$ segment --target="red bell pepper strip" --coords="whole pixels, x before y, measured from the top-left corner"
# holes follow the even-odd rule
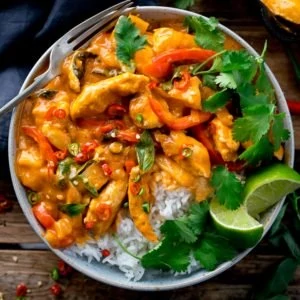
[[[46,137],[34,126],[22,126],[22,129],[24,133],[34,139],[34,141],[38,143],[40,151],[43,157],[48,163],[48,169],[53,171],[57,164],[58,161],[56,155]]]
[[[48,229],[52,227],[54,225],[55,221],[55,220],[52,215],[48,212],[44,202],[41,202],[32,207],[32,209],[33,213],[38,221],[39,221],[44,228]]]
[[[213,165],[225,165],[225,161],[223,159],[221,155],[215,148],[212,141],[208,135],[205,126],[201,125],[199,125],[192,128],[192,130],[193,134],[197,140],[201,142],[207,149],[210,157],[211,163]]]
[[[116,133],[116,138],[119,140],[133,143],[137,143],[139,140],[139,135],[136,131],[130,130],[118,130]]]
[[[102,221],[107,221],[111,216],[112,212],[112,208],[110,204],[104,203],[99,203],[96,208],[96,214],[99,220]]]
[[[107,113],[109,116],[110,117],[121,117],[125,115],[127,111],[125,107],[123,106],[125,105],[119,104],[111,104],[107,109]]]
[[[158,78],[163,78],[167,76],[171,73],[172,69],[172,65],[173,63],[189,61],[194,62],[202,62],[206,60],[212,56],[216,54],[216,52],[212,50],[203,49],[199,48],[186,48],[182,49],[176,49],[164,52],[156,56],[152,59],[152,63],[149,64],[144,67],[144,71],[147,75],[152,76]]]
[[[238,172],[244,169],[246,165],[246,162],[241,160],[231,161],[224,161],[221,155],[215,148],[213,142],[209,136],[208,135],[207,128],[201,124],[192,128],[192,130],[194,137],[204,145],[207,149],[210,157],[211,163],[213,165],[226,165],[229,171],[236,172]]]
[[[165,124],[170,128],[174,130],[184,130],[188,128],[192,127],[207,121],[211,116],[212,115],[208,112],[203,112],[196,110],[191,110],[191,114],[183,117],[177,118],[165,107],[161,101],[153,98],[150,98],[150,104],[152,109],[156,115],[157,115],[161,122]]]
[[[300,101],[292,100],[288,99],[287,102],[287,104],[291,114],[298,115],[300,115]]]

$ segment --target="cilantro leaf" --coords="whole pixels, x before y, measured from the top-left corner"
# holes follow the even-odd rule
[[[203,84],[205,86],[212,88],[213,90],[217,90],[217,86],[215,82],[216,77],[215,75],[205,74],[204,74],[202,78]]]
[[[195,40],[198,45],[206,49],[211,49],[217,51],[224,49],[225,34],[217,28],[218,24],[218,20],[212,17],[207,19],[201,16],[198,17],[194,16],[187,16],[184,21],[184,24],[188,26],[190,30],[195,31]]]
[[[118,59],[123,63],[128,66],[132,66],[132,60],[134,56],[135,52],[145,47],[147,43],[147,38],[145,35],[141,35],[139,30],[128,17],[121,16],[118,21],[115,27],[115,31],[114,35],[116,40],[116,54]]]
[[[256,105],[254,106],[248,107],[243,110],[244,116],[240,118],[236,119],[233,125],[233,138],[238,141],[242,142],[251,141],[255,143],[260,140],[263,135],[267,133],[270,127],[270,123],[275,106],[273,105]]]
[[[201,265],[206,269],[211,271],[215,269],[217,265],[223,262],[233,258],[236,254],[236,250],[231,246],[227,239],[218,235],[214,233],[210,233],[206,232],[201,238],[199,242],[195,246],[193,252],[195,259],[200,262]]]
[[[203,101],[203,108],[205,111],[212,112],[216,112],[217,110],[218,109],[226,105],[226,103],[230,100],[231,96],[231,91],[227,89],[220,90],[222,91],[217,92]]]
[[[186,9],[193,5],[194,5],[195,1],[196,0],[175,0],[174,4],[175,6],[176,7],[180,9]]]
[[[142,172],[146,172],[150,170],[152,167],[154,163],[155,159],[155,149],[153,140],[149,131],[146,130],[141,134],[139,142],[137,143],[135,147],[137,158],[139,165],[140,168]]]
[[[190,246],[184,243],[178,243],[169,238],[164,238],[161,243],[144,255],[141,259],[141,263],[144,268],[153,268],[165,270],[171,269],[178,272],[185,271],[190,263],[190,253],[191,251]]]
[[[232,75],[233,74],[227,73],[220,73],[216,78],[215,82],[222,88],[236,89],[237,87],[237,85]]]
[[[203,230],[208,216],[209,206],[208,202],[205,201],[199,204],[193,204],[186,215],[175,220],[169,220],[165,221],[161,227],[161,231],[167,238],[175,241],[178,240],[188,243],[192,243],[196,241],[198,236]]]
[[[286,129],[285,130],[283,120],[285,117],[285,113],[281,113],[279,114],[275,114],[273,117],[273,122],[271,127],[272,139],[274,147],[274,151],[277,151],[279,148],[282,142],[288,140],[290,136],[290,132]]]
[[[257,165],[260,161],[266,160],[267,161],[271,159],[273,155],[274,149],[273,145],[271,143],[266,135],[265,135],[256,143],[252,145],[243,152],[239,157],[242,160],[246,160],[249,164],[253,165]]]
[[[250,55],[247,51],[243,50],[233,50],[229,51],[226,51],[222,56],[222,66],[220,71],[223,72],[230,72],[236,70],[249,70],[254,62],[253,56]]]
[[[263,93],[268,96],[268,97],[270,100],[270,102],[274,103],[275,101],[275,93],[272,85],[268,77],[267,76],[265,68],[264,63],[262,63],[259,68],[259,75],[255,83],[255,86],[259,93]]]
[[[264,104],[268,104],[269,102],[267,95],[261,94],[256,95],[255,87],[251,84],[247,82],[237,87],[237,91],[240,97],[240,102],[242,110],[243,109],[247,107],[257,105]]]
[[[194,233],[183,220],[166,220],[160,229],[161,229],[161,233],[162,233],[168,236],[168,238],[173,239],[171,240],[176,240],[178,239],[187,243],[192,243],[196,241],[197,237]]]
[[[263,288],[261,291],[257,292],[254,298],[255,299],[260,300],[269,299],[272,297],[282,293],[286,291],[287,288],[289,283],[294,277],[295,272],[297,268],[298,264],[297,260],[296,260],[292,258],[286,258],[276,267],[275,272],[274,272],[269,280],[263,284]]]
[[[198,235],[202,233],[203,231],[209,215],[209,205],[208,201],[204,201],[198,204],[194,204],[190,207],[188,216],[186,217],[188,224],[188,226],[192,229],[194,233]]]
[[[85,204],[72,203],[70,204],[66,204],[59,206],[59,210],[63,212],[72,217],[78,215],[84,211],[87,205]]]
[[[244,186],[243,184],[233,172],[228,171],[226,167],[222,166],[218,166],[212,170],[213,172],[211,180],[212,185],[215,189],[217,198],[219,202],[227,208],[233,210],[237,209],[242,203],[243,199],[242,194]]]

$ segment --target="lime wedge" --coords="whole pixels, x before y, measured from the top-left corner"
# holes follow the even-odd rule
[[[249,177],[246,181],[244,193],[244,202],[248,212],[251,216],[256,217],[260,214],[283,198],[283,197],[299,188],[300,186],[300,175],[295,170],[284,164],[280,164],[278,163],[260,170],[259,170],[254,174]]]
[[[263,225],[253,218],[248,214],[245,206],[241,206],[235,210],[228,210],[224,205],[219,204],[218,200],[213,199],[210,204],[210,214],[213,220],[215,226],[218,232],[222,235],[226,237],[239,248],[248,248],[253,246],[259,241],[262,236],[264,230]]]

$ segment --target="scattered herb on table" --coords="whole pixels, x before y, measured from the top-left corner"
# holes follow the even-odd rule
[[[296,191],[288,196],[286,201],[274,222],[269,234],[269,241],[274,247],[279,248],[285,247],[287,251],[286,256],[278,265],[273,267],[273,271],[271,274],[269,269],[266,277],[265,273],[263,277],[268,279],[263,281],[261,285],[257,286],[251,298],[257,300],[272,299],[289,299],[289,297],[285,294],[289,284],[294,277],[296,270],[300,265],[300,245],[298,237],[300,233],[300,217],[299,213],[300,205],[300,197]],[[285,215],[289,218],[291,224],[288,228],[282,221]]]

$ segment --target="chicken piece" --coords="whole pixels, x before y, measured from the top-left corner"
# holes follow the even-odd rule
[[[211,166],[209,156],[207,149],[203,145],[203,144],[193,138],[186,135],[181,131],[171,131],[169,136],[156,132],[155,135],[156,140],[160,143],[162,147],[165,154],[173,159],[184,169],[196,176],[203,176],[209,179],[211,171]],[[183,152],[187,150],[189,152],[189,156],[185,157]]]
[[[143,235],[147,239],[151,242],[157,242],[158,238],[151,225],[149,218],[149,214],[143,210],[143,204],[147,204],[150,206],[154,199],[150,192],[148,181],[152,179],[148,173],[141,175],[140,170],[138,166],[132,168],[130,173],[128,194],[129,204],[129,211],[133,221],[136,227]],[[135,182],[139,176],[141,177],[139,181]]]
[[[157,156],[156,157],[156,162],[159,167],[164,171],[168,173],[172,178],[182,186],[190,188],[194,186],[195,181],[195,177],[170,158],[167,157],[163,155],[159,155]]]
[[[101,236],[108,231],[116,216],[119,210],[123,200],[126,195],[127,187],[128,183],[127,178],[119,180],[113,180],[109,182],[97,198],[92,199],[90,203],[88,211],[84,221],[86,228],[90,229],[92,228],[94,233],[97,238]]]
[[[82,174],[83,174],[83,176],[87,178],[89,183],[93,186],[98,190],[107,183],[108,179],[108,177],[104,175],[103,169],[99,163],[93,163],[93,164],[87,167]]]
[[[79,96],[72,102],[71,109],[71,116],[73,120],[80,117],[89,117],[96,116],[105,111],[108,106],[116,102],[122,97],[132,95],[143,91],[145,87],[149,80],[146,76],[142,75],[137,75],[129,73],[125,73],[93,84],[86,85],[83,89]]]
[[[163,123],[161,123],[158,117],[153,111],[150,104],[149,99],[151,97],[150,93],[144,93],[137,97],[135,98],[130,101],[129,112],[131,118],[135,124],[137,126],[141,128],[150,129],[155,128],[159,128],[163,126]]]
[[[232,126],[229,126],[225,124],[230,124],[230,120],[229,122],[230,117],[225,118],[224,113],[223,114],[221,118],[221,119],[217,117],[212,120],[210,124],[213,139],[216,149],[221,155],[224,161],[235,161],[238,157],[237,151],[238,151],[240,144],[240,143],[234,140],[232,134]],[[224,120],[223,122],[221,121]]]
[[[62,150],[66,150],[68,146],[71,142],[71,138],[67,132],[60,126],[58,126],[49,122],[45,122],[41,128],[41,130],[42,134],[48,139],[50,143],[58,149]]]
[[[168,93],[168,97],[169,96],[174,99],[178,100],[178,102],[188,107],[196,109],[201,109],[202,105],[201,104],[201,95],[199,87],[200,87],[201,83],[200,79],[195,76],[190,78],[189,86],[188,86],[186,90],[176,89],[175,87],[171,89]]]
[[[153,40],[153,49],[156,53],[160,53],[171,49],[188,48],[197,47],[197,44],[195,42],[194,36],[191,35],[187,33],[174,30],[174,29],[170,28],[162,27],[164,28],[159,28],[155,30],[154,29]]]
[[[115,47],[115,41],[113,37],[110,33],[102,33],[91,43],[90,47],[87,48],[87,52],[91,53],[97,56],[102,63],[104,68],[120,69],[120,64],[116,56]]]
[[[66,116],[65,116],[64,120],[60,119],[59,118],[59,123],[61,124],[65,123],[63,121],[67,120],[69,114],[70,106],[70,102],[71,100],[69,96],[66,92],[62,91],[59,91],[54,97],[51,101],[43,99],[39,99],[36,103],[32,111],[32,115],[34,116],[35,123],[38,128],[41,128],[45,122],[45,120],[50,109],[54,109],[52,108],[64,110]],[[56,119],[54,117],[53,120],[48,121],[52,121]]]
[[[143,74],[147,73],[144,70],[145,66],[146,66],[151,62],[154,55],[153,49],[149,46],[145,46],[145,47],[135,52],[134,59],[135,64],[137,72]]]

